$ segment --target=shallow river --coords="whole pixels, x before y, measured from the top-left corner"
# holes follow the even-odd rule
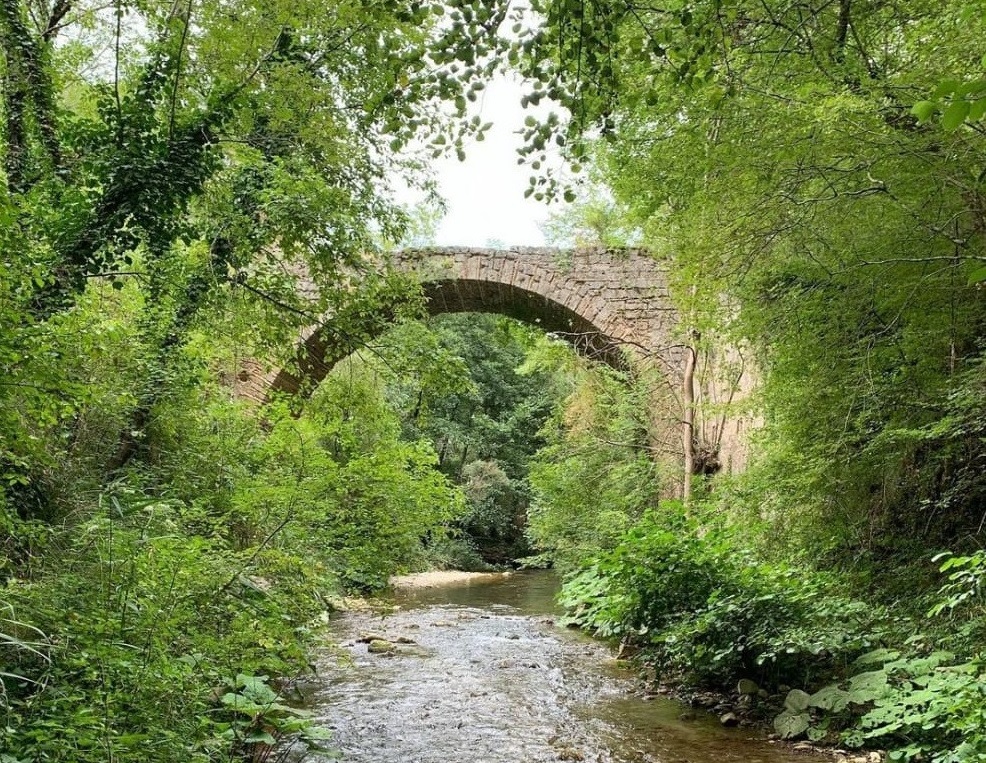
[[[393,613],[349,613],[334,621],[332,635],[340,647],[326,652],[319,665],[320,682],[307,692],[319,724],[332,730],[331,752],[310,759],[351,763],[537,763],[566,760],[599,763],[789,763],[810,761],[745,729],[723,729],[716,718],[702,714],[697,718],[678,702],[635,696],[633,675],[616,664],[608,647],[554,624],[556,579],[548,573],[520,573],[501,580],[405,591],[397,595]],[[359,637],[368,634],[411,641],[390,654],[371,654]]]

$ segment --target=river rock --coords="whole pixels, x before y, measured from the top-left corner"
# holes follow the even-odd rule
[[[756,695],[759,691],[759,687],[756,682],[746,678],[740,679],[737,685],[737,692],[741,695]]]
[[[556,736],[553,736],[548,740],[550,745],[555,749],[558,761],[582,761],[585,759],[583,754],[575,748],[570,746]]]
[[[404,636],[399,636],[395,641],[395,643],[403,645],[409,645],[418,643],[414,639]]]
[[[722,725],[726,727],[732,727],[738,725],[739,721],[738,717],[735,713],[731,712],[727,712],[720,716],[719,720]]]
[[[627,660],[637,655],[640,652],[640,648],[625,641],[621,641],[616,657],[617,660]]]
[[[557,750],[558,761],[582,761],[585,759],[583,754],[579,751],[570,747],[564,747]]]
[[[698,695],[698,694],[691,697],[690,702],[693,707],[700,707],[711,710],[717,705],[719,704],[719,700],[713,695]]]
[[[384,653],[390,653],[395,651],[396,647],[392,642],[382,639],[373,639],[368,644],[368,652],[381,654]]]

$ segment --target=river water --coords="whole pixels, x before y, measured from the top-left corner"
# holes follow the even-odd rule
[[[352,763],[545,763],[557,761],[587,761],[595,763],[803,763],[808,759],[749,730],[723,728],[714,716],[693,713],[676,701],[638,697],[632,674],[614,660],[609,647],[555,624],[557,581],[550,573],[533,572],[482,582],[403,591],[397,595],[393,611],[348,613],[333,622],[330,638],[338,643],[319,659],[319,681],[306,692],[317,723],[333,732],[326,752],[310,753],[310,760]],[[410,642],[387,654],[371,653],[360,639],[370,635]]]

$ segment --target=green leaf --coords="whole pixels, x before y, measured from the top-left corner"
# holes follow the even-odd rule
[[[967,284],[971,286],[986,282],[986,267],[980,267],[973,271],[969,274]]]
[[[887,673],[881,670],[862,673],[852,677],[849,683],[849,693],[853,703],[862,704],[880,698],[886,694],[888,687]]]
[[[835,712],[840,712],[847,707],[851,700],[851,695],[847,692],[835,685],[829,685],[821,689],[811,696],[809,700],[810,706],[817,707],[824,710],[829,710]]]
[[[946,108],[942,118],[942,127],[947,131],[952,131],[958,128],[964,121],[970,112],[971,105],[968,101],[962,100],[955,100]]]
[[[797,713],[786,710],[776,717],[773,722],[775,730],[779,733],[782,738],[787,739],[793,738],[801,735],[810,727],[810,718],[808,714],[803,712]]]
[[[875,664],[881,664],[891,660],[894,660],[900,657],[900,651],[881,648],[863,654],[854,661],[854,665],[859,666],[863,666]]]
[[[966,98],[969,96],[986,91],[986,79],[977,79],[963,84],[956,92],[956,96]]]
[[[250,744],[262,743],[269,745],[273,745],[277,742],[276,738],[266,731],[255,731],[243,739],[243,742]]]
[[[784,706],[788,710],[799,713],[805,711],[810,706],[811,696],[802,690],[798,689],[793,689],[787,695],[784,702]]]
[[[933,115],[936,109],[936,105],[934,102],[925,100],[915,103],[910,112],[917,118],[919,122],[925,122]]]
[[[818,742],[824,739],[827,734],[827,730],[822,728],[810,727],[807,731],[807,736],[810,741],[814,742]]]
[[[948,79],[941,82],[932,93],[932,98],[940,98],[953,93],[960,87],[961,83],[956,79]]]

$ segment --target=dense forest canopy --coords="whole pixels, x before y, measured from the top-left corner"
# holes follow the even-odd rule
[[[659,6],[612,0],[393,2],[389,0],[116,2],[0,0],[0,534],[0,760],[19,761],[273,759],[278,741],[319,736],[301,711],[282,701],[283,680],[304,671],[320,617],[346,593],[380,590],[392,573],[436,565],[552,564],[567,575],[564,598],[577,625],[634,646],[660,679],[720,690],[753,678],[777,704],[780,735],[892,749],[897,760],[977,761],[985,756],[986,390],[983,286],[986,282],[986,17],[974,0],[674,0]],[[749,469],[736,477],[698,475],[687,506],[666,499],[681,473],[653,456],[650,379],[592,366],[536,331],[487,315],[424,322],[415,284],[367,266],[363,254],[403,241],[415,221],[393,198],[396,181],[433,192],[429,160],[479,149],[488,126],[472,111],[491,75],[507,66],[526,77],[522,106],[533,108],[517,141],[535,199],[568,201],[549,232],[584,244],[640,243],[669,264],[685,342],[698,357],[733,346],[756,363],[761,384],[743,406],[761,420]],[[235,397],[231,383],[248,357],[290,358],[299,329],[326,315],[358,352],[337,366],[305,404],[279,399],[259,411]],[[301,274],[314,276],[317,292],[296,289]]]

